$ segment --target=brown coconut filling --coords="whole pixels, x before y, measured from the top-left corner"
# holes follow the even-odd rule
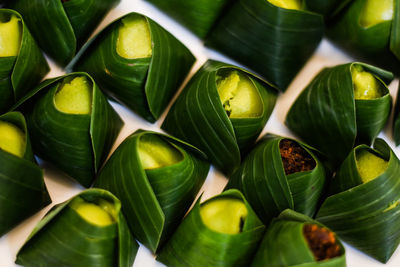
[[[315,168],[316,164],[315,160],[311,156],[307,151],[294,141],[288,139],[284,139],[280,141],[280,152],[285,172],[286,176],[293,173],[300,172],[309,171]]]
[[[320,261],[333,258],[341,255],[341,249],[333,233],[327,229],[318,226],[313,224],[306,224],[303,228],[303,234],[316,260]]]

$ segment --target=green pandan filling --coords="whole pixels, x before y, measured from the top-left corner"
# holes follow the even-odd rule
[[[99,226],[107,226],[113,224],[116,220],[115,210],[114,209],[113,204],[105,200],[101,199],[96,204],[85,200],[80,197],[76,197],[69,205],[74,210],[85,220],[90,223]]]
[[[92,84],[86,77],[82,76],[77,76],[69,82],[65,83],[61,86],[56,93],[54,100],[56,108],[60,111],[70,114],[91,114],[92,98]]]
[[[180,151],[170,144],[158,136],[153,134],[147,134],[140,137],[139,146],[139,155],[141,162],[143,168],[147,170],[150,169],[154,169],[169,166],[179,162],[184,158]]]
[[[356,156],[357,168],[360,176],[364,184],[374,179],[384,173],[388,166],[389,162],[376,155],[372,153],[366,149],[361,149],[356,152]]]
[[[360,25],[363,27],[369,27],[383,22],[392,20],[394,13],[394,0],[366,0],[360,17]]]
[[[231,198],[219,198],[214,200],[208,201],[201,205],[200,212],[201,217],[204,224],[210,229],[217,232],[228,234],[236,234],[241,232],[248,213],[247,209],[245,205],[242,200]]]
[[[21,25],[20,20],[17,16],[11,15],[9,20],[5,21],[0,20],[0,57],[4,57],[17,56],[19,52],[21,43],[22,33]]]
[[[269,0],[267,1],[274,5],[282,8],[289,9],[299,10],[302,9],[302,4],[301,0]]]
[[[258,117],[262,114],[263,110],[263,106],[261,98],[257,89],[254,85],[252,81],[244,74],[236,70],[231,70],[226,73],[217,76],[217,87],[220,99],[222,103],[225,110],[230,118],[241,118]]]
[[[0,121],[0,149],[10,153],[16,156],[21,157],[25,154],[26,144],[25,137],[25,133],[17,127],[14,125],[8,122],[2,121]]]
[[[152,54],[152,49],[151,36],[148,23],[144,17],[127,17],[121,20],[121,26],[119,27],[119,31],[116,50],[120,57],[127,58],[127,59],[144,58],[150,57]]]
[[[366,100],[371,99],[375,99],[384,96],[384,91],[382,83],[378,79],[374,77],[374,75],[366,71],[364,71],[362,67],[358,65],[354,65],[352,68],[352,76],[354,91],[354,95],[355,99],[361,100],[362,99]]]

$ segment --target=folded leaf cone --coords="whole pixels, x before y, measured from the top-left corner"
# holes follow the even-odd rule
[[[7,9],[0,9],[0,87],[0,114],[8,110],[21,98],[30,90],[40,82],[44,76],[48,73],[49,69],[48,65],[35,41],[32,36],[20,14],[13,10]]]
[[[193,202],[208,173],[209,164],[204,161],[204,155],[197,149],[175,138],[158,133],[139,130],[127,138],[115,151],[105,165],[95,182],[95,186],[109,190],[121,200],[127,221],[135,237],[144,245],[154,252],[169,238],[188,210]]]
[[[326,182],[326,172],[323,165],[313,152],[313,149],[302,143],[288,138],[272,135],[266,135],[257,143],[255,147],[247,156],[240,166],[231,177],[226,188],[237,188],[242,192],[252,206],[259,217],[265,225],[268,225],[272,218],[277,216],[284,210],[290,208],[312,217],[316,212],[317,206],[320,201]]]
[[[304,215],[288,209],[283,211],[279,216],[272,221],[267,230],[252,263],[254,267],[259,266],[282,267],[288,266],[295,267],[325,267],[346,267],[345,250],[338,238],[332,231],[321,224]]]
[[[396,103],[394,111],[393,126],[393,138],[396,145],[397,147],[400,143],[400,90],[398,89],[396,100]]]
[[[22,109],[26,113],[28,126],[32,137],[34,151],[39,157],[51,163],[86,187],[91,185],[97,172],[105,160],[123,124],[122,120],[114,110],[94,81],[87,73],[73,73],[44,81],[27,96],[18,103],[14,108]]]
[[[201,149],[212,163],[226,174],[230,174],[239,166],[241,159],[241,153],[245,153],[255,141],[265,125],[275,105],[277,94],[271,85],[239,67],[215,61],[208,61],[195,75],[184,89],[170,110],[161,128],[183,140]],[[250,87],[252,97],[241,97],[240,85],[240,81],[247,81],[244,87],[250,92]],[[236,92],[231,88],[237,88]]]
[[[251,1],[243,0],[237,0],[220,20],[215,27],[210,33],[206,41],[206,45],[231,57],[260,75],[272,83],[278,86],[281,91],[285,91],[289,84],[313,53],[320,42],[322,38],[324,30],[324,21],[322,15],[301,9],[287,9],[276,6],[268,1],[264,0],[255,0]]]
[[[377,139],[374,144],[374,149],[361,145],[353,149],[341,166],[331,184],[330,196],[324,201],[317,215],[316,219],[336,232],[344,241],[374,258],[384,263],[388,261],[400,242],[400,227],[399,223],[400,217],[400,206],[398,205],[400,197],[400,161],[386,143],[381,139]],[[364,162],[360,157],[361,153],[366,153],[368,161]],[[374,177],[368,177],[371,173],[375,173]]]
[[[382,67],[390,69],[397,74],[400,67],[400,14],[399,12],[400,0],[354,0],[340,13],[330,22],[327,31],[328,38],[354,56],[363,60]]]
[[[81,56],[73,66],[74,70],[85,71],[92,75],[95,79],[106,92],[148,121],[153,122],[157,120],[168,104],[189,72],[195,60],[194,56],[181,42],[155,22],[147,17],[136,13],[129,13],[114,22],[92,39],[88,45],[84,48]],[[140,47],[131,46],[137,42],[143,43]]]
[[[24,220],[52,202],[45,185],[42,171],[36,164],[33,155],[29,136],[25,120],[22,114],[18,112],[10,112],[0,116],[0,213],[0,237],[4,234]],[[6,149],[9,148],[14,149],[16,146],[21,153],[17,155]],[[19,132],[22,134],[18,135],[14,132]]]
[[[99,189],[88,189],[68,200],[53,207],[47,214],[36,226],[17,255],[16,263],[25,266],[77,266],[131,267],[138,249],[138,245],[131,235],[128,227],[120,209],[122,204],[116,197],[107,191]]]
[[[172,237],[161,250],[157,257],[157,260],[169,266],[249,266],[250,263],[264,232],[265,227],[258,218],[242,194],[237,189],[233,189],[224,192],[201,204],[199,199]]]
[[[288,112],[285,123],[288,127],[308,144],[316,148],[336,166],[342,162],[356,143],[362,143],[371,144],[387,122],[391,108],[391,97],[386,84],[391,82],[394,74],[363,63],[350,63],[323,69],[311,82],[298,97]],[[368,92],[368,88],[375,88],[376,94],[366,98],[361,94],[360,98],[356,99],[355,94],[359,85],[365,85],[366,90],[362,93]],[[360,80],[355,76],[361,72]]]
[[[234,0],[202,0],[198,1],[176,0],[147,0],[175,19],[190,30],[195,34],[201,38],[205,38],[208,33],[217,20],[223,13],[224,9]]]
[[[32,33],[42,50],[59,64],[64,67],[70,62],[80,48],[89,37],[111,8],[120,2],[120,0],[103,0],[99,1],[89,0],[69,0],[71,1],[37,0],[33,1],[29,0],[13,0],[11,7],[21,13]]]

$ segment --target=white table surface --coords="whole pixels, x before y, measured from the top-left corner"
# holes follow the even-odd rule
[[[262,134],[272,133],[290,137],[295,137],[284,125],[284,119],[289,108],[301,91],[323,67],[336,65],[352,61],[354,60],[334,47],[324,39],[316,52],[297,76],[285,93],[280,95],[275,108]],[[53,203],[33,216],[26,220],[0,239],[0,267],[13,267],[17,252],[34,227],[49,209],[54,205],[68,199],[84,189],[65,175],[61,173],[54,168],[46,164],[41,164],[44,169],[45,179]],[[208,58],[219,60],[231,63],[236,63],[214,51],[207,49],[197,37],[164,14],[143,0],[121,0],[120,4],[108,14],[96,31],[97,32],[114,20],[125,14],[133,11],[147,15],[169,31],[188,47],[196,57],[197,61],[181,88],[185,85],[190,78]],[[160,131],[160,126],[167,112],[154,124],[150,124],[122,106],[113,102],[113,106],[121,116],[125,123],[114,146],[112,152],[131,133],[140,128],[149,130]],[[385,265],[346,245],[347,255],[347,263],[349,267],[374,267],[381,266],[396,267],[400,266],[400,249],[396,250],[389,262]],[[206,199],[221,192],[227,182],[226,178],[212,167],[207,179],[200,192],[204,192],[202,199]],[[141,267],[164,266],[156,262],[150,251],[141,245],[133,267]],[[396,149],[392,139],[391,130],[392,116],[387,126],[379,136],[385,139],[400,157],[400,147]],[[48,78],[65,74],[62,70],[49,61],[51,68]],[[397,92],[398,80],[396,79],[390,86],[390,92],[394,100]]]

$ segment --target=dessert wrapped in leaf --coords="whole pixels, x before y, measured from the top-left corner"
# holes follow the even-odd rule
[[[252,264],[253,267],[261,266],[276,267],[284,267],[288,266],[295,267],[346,267],[345,250],[342,244],[334,232],[323,225],[304,215],[288,209],[282,212],[279,217],[274,219],[269,226],[259,247]]]
[[[311,82],[299,96],[290,109],[286,118],[286,125],[307,143],[320,151],[337,166],[342,162],[356,143],[371,144],[386,123],[390,114],[392,101],[386,84],[390,83],[393,78],[393,74],[372,66],[361,63],[350,63],[323,69]]]
[[[400,3],[398,0],[354,0],[346,9],[333,19],[328,27],[327,33],[329,38],[341,47],[348,51],[354,56],[361,58],[364,61],[371,62],[385,68],[390,68],[396,73],[400,67],[400,16],[398,7]]]
[[[85,0],[12,0],[10,7],[16,10],[24,17],[25,21],[42,50],[61,66],[66,66],[72,59],[80,48],[112,7],[119,3],[120,0],[103,0],[99,1]]]
[[[169,238],[191,206],[208,173],[209,165],[204,159],[204,155],[196,148],[175,138],[159,133],[140,130],[131,135],[120,145],[107,162],[95,182],[95,186],[109,190],[121,200],[127,221],[135,237],[144,245],[154,252]]]
[[[326,182],[326,172],[324,166],[314,154],[311,148],[300,142],[288,138],[272,135],[267,135],[262,138],[251,152],[247,156],[240,167],[231,177],[226,188],[237,188],[242,192],[264,224],[267,226],[272,218],[278,216],[280,212],[289,208],[310,216],[314,215],[321,198]]]
[[[202,150],[208,157],[210,161],[227,175],[231,174],[239,165],[241,161],[241,153],[245,152],[255,141],[267,122],[276,102],[277,93],[271,85],[239,67],[215,61],[208,61],[195,75],[180,95],[170,110],[161,127],[173,135],[186,141]]]
[[[122,120],[114,110],[94,81],[87,73],[72,73],[45,81],[32,91],[32,93],[20,101],[15,108],[21,108],[26,114],[28,126],[33,142],[33,146],[35,154],[54,165],[87,188],[92,184],[97,172],[102,165],[108,154],[123,124]]]
[[[216,26],[210,33],[206,41],[206,45],[219,51],[231,57],[260,75],[270,82],[278,86],[279,90],[284,91],[315,50],[322,38],[324,30],[324,21],[322,15],[304,9],[300,0],[239,0],[234,2],[230,8],[219,21]]]
[[[25,219],[46,206],[52,202],[48,193],[44,182],[42,170],[35,163],[32,151],[29,135],[27,129],[25,120],[22,114],[18,112],[10,112],[0,116],[0,215],[0,237]]]
[[[48,65],[20,14],[15,11],[7,9],[0,9],[0,114],[10,109],[15,102],[24,96],[30,89],[39,84],[43,77],[48,73],[49,69]]]
[[[396,103],[394,111],[393,126],[392,130],[393,132],[393,138],[396,145],[397,147],[400,143],[400,85],[397,93],[396,102]]]
[[[84,71],[89,73],[107,93],[150,122],[156,121],[167,106],[193,65],[195,58],[191,53],[181,42],[155,22],[147,17],[136,13],[129,13],[112,23],[97,36],[91,40],[90,44],[83,49],[83,54],[74,65],[74,70]]]
[[[194,33],[201,38],[205,38],[214,25],[217,20],[234,0],[198,0],[194,1],[182,0],[146,0],[159,8],[175,19]]]
[[[316,219],[336,232],[344,241],[374,258],[384,263],[388,261],[400,242],[400,208],[399,204],[400,194],[400,161],[386,143],[381,139],[376,139],[373,149],[363,144],[353,149],[343,163],[332,181],[330,191],[331,195],[324,202],[318,212]]]
[[[17,255],[16,263],[25,266],[72,266],[81,267],[131,267],[137,252],[138,246],[131,234],[121,211],[121,203],[116,197],[107,191],[99,189],[88,189],[66,201],[55,206],[36,226]]]
[[[237,189],[233,189],[224,192],[200,204],[200,199],[195,205],[188,215],[185,218],[172,237],[161,250],[158,255],[157,260],[169,266],[190,266],[194,267],[201,266],[249,266],[250,263],[264,232],[265,227],[256,215],[249,204],[241,193]]]

